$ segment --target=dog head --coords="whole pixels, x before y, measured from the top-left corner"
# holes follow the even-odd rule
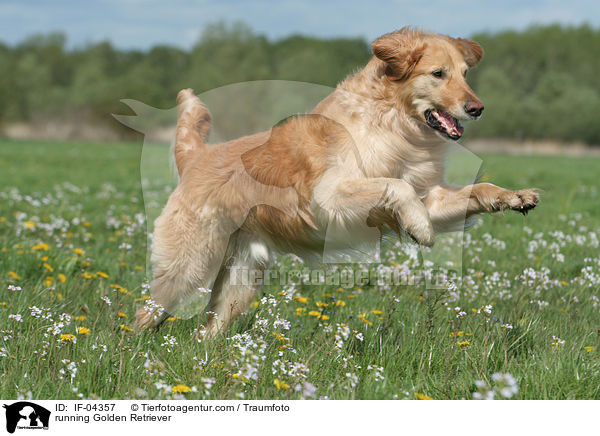
[[[407,28],[383,35],[372,43],[373,54],[382,62],[382,72],[381,77],[395,105],[401,107],[406,114],[429,128],[433,133],[455,140],[460,138],[464,130],[459,121],[479,119],[485,107],[466,82],[466,75],[469,68],[477,64],[483,56],[483,51],[480,45],[473,41],[441,35],[425,33]]]

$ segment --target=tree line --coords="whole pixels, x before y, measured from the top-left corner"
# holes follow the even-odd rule
[[[59,33],[33,36],[14,46],[0,45],[0,127],[15,122],[33,122],[37,120],[70,120],[104,122],[112,128],[118,128],[108,114],[125,112],[119,100],[123,98],[135,99],[160,108],[172,108],[177,91],[190,86],[198,93],[231,83],[253,80],[274,79],[302,81],[332,86],[367,62],[371,55],[369,42],[360,38],[323,39],[296,35],[272,41],[241,23],[229,24],[217,23],[206,27],[197,43],[188,51],[168,46],[156,46],[146,51],[117,49],[108,41],[68,50],[66,37]],[[484,117],[467,130],[468,138],[546,139],[561,141],[578,141],[600,145],[600,73],[600,30],[584,25],[576,27],[551,26],[531,27],[523,31],[511,31],[471,35],[484,47],[485,55],[481,63],[469,73],[469,82],[487,106]]]

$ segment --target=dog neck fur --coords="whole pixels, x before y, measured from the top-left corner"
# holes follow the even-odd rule
[[[442,138],[426,126],[409,115],[413,98],[408,87],[401,84],[392,84],[385,74],[386,64],[374,56],[365,67],[339,84],[335,92],[317,106],[314,112],[331,118],[343,125],[352,136],[354,150],[347,150],[359,154],[365,177],[392,177],[404,179],[420,191],[438,182],[443,176],[442,171],[447,141]]]

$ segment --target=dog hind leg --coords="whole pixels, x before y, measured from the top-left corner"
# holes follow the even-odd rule
[[[233,320],[246,311],[254,298],[263,281],[263,274],[268,262],[268,248],[261,242],[253,241],[249,235],[240,230],[232,239],[228,251],[228,260],[222,267],[214,286],[207,310],[209,317],[207,325],[207,335],[211,337],[224,332]]]
[[[214,284],[225,255],[230,233],[223,230],[213,215],[197,219],[181,205],[170,204],[156,222],[152,253],[152,261],[154,273],[154,279],[151,284],[151,299],[136,313],[136,328],[152,328],[160,324],[170,313],[197,311],[203,309],[185,307],[198,295],[198,288],[210,289]]]

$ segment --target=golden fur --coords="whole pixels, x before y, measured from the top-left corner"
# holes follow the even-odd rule
[[[426,111],[432,108],[459,121],[475,118],[467,112],[481,114],[483,106],[465,80],[466,70],[481,60],[483,51],[476,42],[406,29],[379,37],[372,45],[374,56],[364,68],[344,81],[308,115],[293,118],[273,129],[210,147],[204,143],[210,124],[208,111],[191,90],[182,90],[178,96],[179,108],[175,155],[180,181],[156,223],[152,256],[154,279],[151,285],[153,300],[164,308],[164,314],[146,306],[137,312],[137,325],[142,328],[156,326],[177,306],[200,287],[213,289],[208,309],[212,315],[207,327],[211,336],[224,330],[233,318],[246,310],[258,286],[237,283],[231,275],[232,265],[261,271],[268,263],[268,247],[302,253],[322,251],[327,226],[333,223],[348,228],[366,224],[406,232],[419,244],[432,246],[436,231],[448,231],[464,225],[465,219],[474,214],[509,209],[525,212],[537,204],[538,196],[533,190],[512,191],[486,183],[460,187],[448,187],[444,181],[444,156],[447,139],[427,124]]]

